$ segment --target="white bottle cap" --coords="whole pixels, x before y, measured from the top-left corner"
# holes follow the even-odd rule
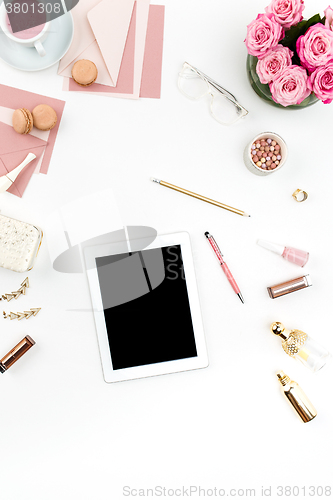
[[[9,180],[13,183],[24,168],[32,161],[36,158],[36,155],[32,153],[29,153],[23,162],[17,167],[6,175]]]
[[[259,239],[257,242],[258,245],[279,255],[282,255],[284,251],[285,247],[282,245],[277,244],[269,242],[268,241]]]

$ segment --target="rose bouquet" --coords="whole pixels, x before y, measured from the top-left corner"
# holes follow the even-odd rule
[[[333,10],[330,6],[325,9],[323,19],[318,13],[308,20],[303,20],[304,0],[272,0],[265,10],[265,14],[260,14],[248,25],[245,43],[249,54],[255,58],[256,63],[255,70],[261,84],[268,86],[273,100],[284,107],[300,104],[312,94],[324,103],[331,103],[333,99]]]

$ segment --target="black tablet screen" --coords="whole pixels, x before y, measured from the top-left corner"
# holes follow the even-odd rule
[[[114,370],[182,359],[196,357],[197,353],[180,245],[174,245],[165,247],[124,254],[96,258],[96,262],[110,349],[112,364]]]

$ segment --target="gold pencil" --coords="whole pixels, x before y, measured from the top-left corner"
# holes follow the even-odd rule
[[[174,190],[190,196],[227,210],[242,216],[250,217],[250,215],[243,211],[229,206],[220,202],[211,199],[201,195],[192,192],[183,188],[176,186],[165,181],[161,180],[151,177],[151,181]]]

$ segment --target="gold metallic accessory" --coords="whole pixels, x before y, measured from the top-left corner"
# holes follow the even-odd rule
[[[10,320],[18,319],[19,321],[22,319],[28,319],[32,316],[36,316],[41,309],[42,308],[31,308],[30,311],[24,311],[23,313],[19,312],[15,313],[11,312],[8,314],[4,311],[3,312],[4,319],[10,318]]]
[[[299,361],[314,373],[318,371],[325,366],[327,362],[331,359],[331,354],[323,347],[314,340],[308,335],[302,331],[294,329],[290,330],[285,329],[284,325],[279,322],[276,322],[271,325],[271,331],[274,335],[282,337],[282,347],[287,355]]]
[[[35,341],[28,335],[23,339],[10,351],[0,360],[0,373],[4,373],[6,371],[35,344]]]
[[[26,293],[26,289],[29,288],[29,281],[28,276],[21,284],[21,286],[17,291],[2,295],[2,297],[0,297],[0,300],[7,300],[8,302],[12,300],[14,298],[16,299],[22,295],[25,295]]]
[[[295,330],[291,331],[290,330],[286,330],[283,324],[279,322],[276,322],[271,325],[271,332],[276,335],[280,336],[283,340],[282,341],[282,348],[289,356],[294,357],[298,353],[305,342],[307,338],[307,334],[299,330]]]
[[[192,192],[180,187],[176,186],[165,181],[161,180],[151,177],[152,182],[156,183],[174,190],[211,204],[221,208],[225,209],[242,216],[251,217],[246,213],[238,209],[229,206],[201,195]]]
[[[312,286],[312,282],[310,276],[311,275],[306,275],[272,286],[267,288],[270,298],[274,299],[305,288]]]
[[[316,410],[306,395],[297,383],[297,382],[291,380],[289,376],[282,371],[277,373],[277,376],[281,385],[282,392],[294,409],[304,423],[311,421],[317,414]]]
[[[305,201],[308,197],[308,194],[304,190],[298,189],[292,194],[292,196],[297,202],[301,202]]]

